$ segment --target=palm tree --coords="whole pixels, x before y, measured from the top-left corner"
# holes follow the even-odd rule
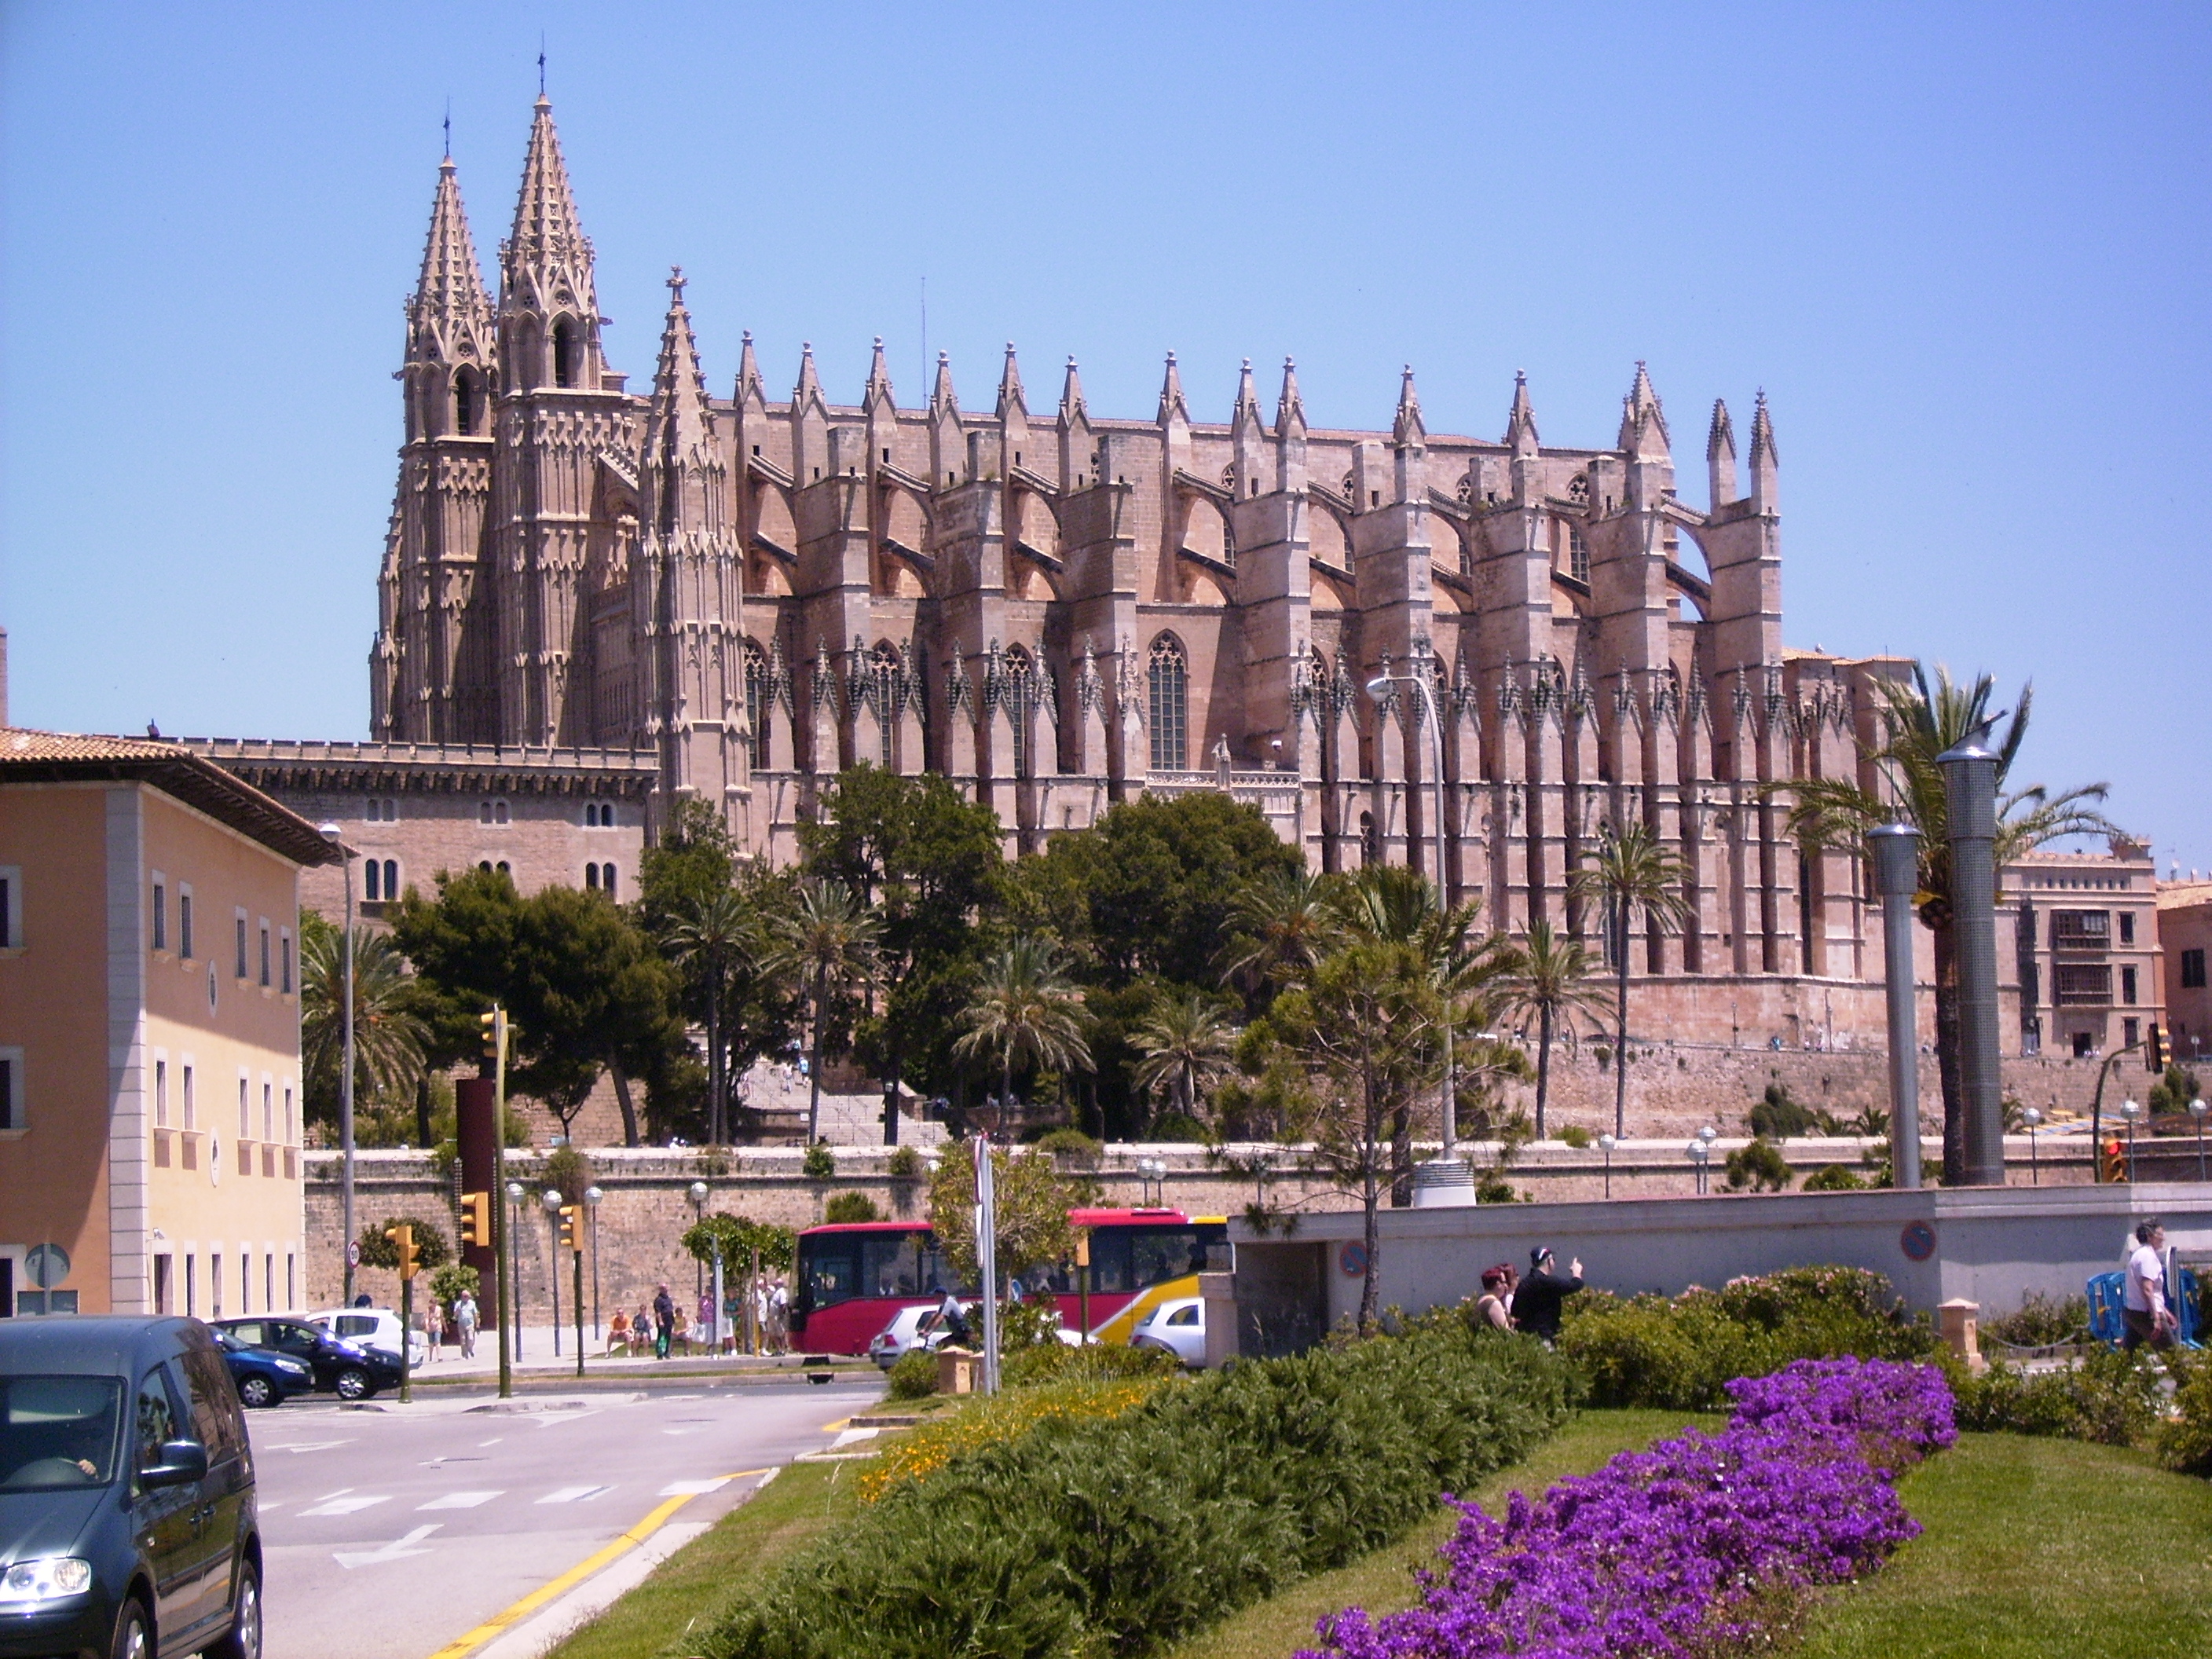
[[[704,980],[707,996],[707,1031],[710,1073],[709,1145],[720,1146],[724,1141],[726,1092],[725,1049],[720,1039],[720,1010],[729,962],[757,942],[755,920],[736,890],[725,887],[684,896],[678,903],[663,935],[663,945],[673,964]]]
[[[1133,1042],[1144,1056],[1134,1073],[1135,1082],[1147,1091],[1172,1102],[1176,1111],[1195,1118],[1199,1098],[1232,1068],[1231,1056],[1237,1032],[1216,1000],[1195,988],[1184,993],[1163,994],[1131,1034]]]
[[[1590,963],[1582,941],[1554,932],[1548,920],[1539,918],[1530,922],[1526,942],[1510,954],[1504,1000],[1506,1008],[1517,1016],[1534,1016],[1538,1024],[1538,1056],[1534,1128],[1538,1140],[1545,1138],[1550,1054],[1556,1033],[1563,1028],[1570,1046],[1577,1042],[1573,1020],[1577,1013],[1602,1012],[1602,994],[1589,979]]]
[[[856,892],[840,880],[816,878],[800,883],[793,910],[779,920],[773,959],[781,970],[793,972],[804,985],[810,1008],[811,1052],[808,1143],[817,1140],[823,1042],[832,994],[846,982],[866,971],[880,937],[879,920]]]
[[[429,1028],[416,1009],[416,991],[404,957],[388,933],[362,928],[355,933],[353,987],[356,1090],[387,1098],[410,1086],[422,1071]],[[301,949],[302,1070],[307,1078],[321,1081],[335,1093],[343,1087],[344,1001],[343,930],[325,925],[303,927]]]
[[[1000,1061],[1002,1109],[1012,1098],[1012,1073],[1017,1057],[1026,1057],[1043,1069],[1089,1068],[1092,1060],[1085,1038],[1082,991],[1068,977],[1056,947],[1042,937],[1023,935],[1010,940],[987,964],[961,1019],[968,1029],[954,1043],[954,1054],[967,1057],[995,1054]]]
[[[1291,978],[1312,967],[1327,945],[1331,923],[1331,879],[1299,867],[1248,884],[1237,896],[1231,908],[1233,932],[1222,957],[1224,977],[1253,990]]]
[[[1948,796],[1939,756],[1991,721],[1992,677],[1984,673],[1971,686],[1954,681],[1940,664],[1932,686],[1922,665],[1915,664],[1911,683],[1883,681],[1882,742],[1863,752],[1881,782],[1877,792],[1845,780],[1802,780],[1785,786],[1795,795],[1788,826],[1808,850],[1834,849],[1864,855],[1866,831],[1888,822],[1908,822],[1920,831],[1917,915],[1933,935],[1938,1061],[1944,1107],[1944,1179],[1954,1182],[1965,1169],[1965,1122],[1959,1066],[1959,988],[1948,838]],[[2123,833],[2091,805],[2105,799],[2108,787],[2101,782],[2054,793],[2041,784],[2008,793],[2005,784],[2027,730],[2033,699],[2033,684],[2024,686],[1996,747],[1999,798],[1994,861],[1997,871],[2045,842],[2075,835]]]
[[[1588,862],[1571,878],[1571,892],[1585,901],[1596,901],[1606,921],[1616,974],[1616,1038],[1613,1060],[1616,1081],[1616,1137],[1625,1137],[1626,1079],[1630,947],[1633,915],[1640,908],[1649,927],[1661,932],[1688,924],[1695,913],[1684,886],[1689,877],[1686,866],[1644,822],[1633,820],[1622,830],[1607,827],[1598,846],[1585,854]]]

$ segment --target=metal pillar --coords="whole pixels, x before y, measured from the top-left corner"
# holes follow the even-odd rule
[[[1899,1189],[1922,1186],[1920,1134],[1917,1106],[1917,1056],[1912,900],[1917,890],[1921,836],[1917,827],[1895,822],[1869,831],[1882,902],[1885,951],[1893,1182]]]
[[[1996,949],[1995,921],[1996,874],[1994,865],[1997,757],[1987,745],[1987,724],[1937,758],[1945,774],[1952,867],[1951,893],[1959,977],[1959,1058],[1964,1118],[1963,1169],[1946,1171],[1946,1185],[2003,1185],[2004,1180]]]

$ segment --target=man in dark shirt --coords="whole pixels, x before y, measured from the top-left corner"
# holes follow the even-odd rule
[[[1555,1341],[1559,1330],[1563,1298],[1584,1288],[1580,1260],[1571,1260],[1567,1275],[1558,1273],[1550,1249],[1540,1246],[1530,1252],[1531,1271],[1516,1289],[1512,1304],[1513,1320],[1518,1329],[1537,1335],[1548,1345]]]
[[[674,1304],[667,1285],[663,1283],[659,1285],[653,1306],[656,1334],[655,1350],[656,1357],[665,1358],[668,1357],[672,1340],[675,1313]]]

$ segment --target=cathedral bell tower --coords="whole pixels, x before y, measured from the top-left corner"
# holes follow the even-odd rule
[[[592,704],[588,600],[602,578],[616,577],[626,558],[629,483],[621,459],[635,452],[634,406],[603,356],[592,245],[582,231],[548,99],[537,101],[513,228],[501,247],[491,539],[497,616],[500,742],[534,746],[599,742]]]

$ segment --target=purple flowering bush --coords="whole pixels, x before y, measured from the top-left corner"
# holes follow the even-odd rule
[[[1907,1363],[1844,1358],[1799,1361],[1770,1376],[1729,1383],[1736,1407],[1729,1427],[1716,1436],[1692,1430],[1640,1452],[1621,1454],[1592,1475],[1564,1480],[1535,1502],[1516,1492],[1501,1519],[1468,1502],[1437,1571],[1421,1573],[1422,1604],[1376,1620],[1355,1607],[1321,1621],[1322,1647],[1299,1659],[1492,1659],[1492,1656],[1539,1656],[1550,1659],[1697,1659],[1772,1635],[1815,1587],[1862,1577],[1918,1530],[1890,1485],[1899,1470],[1956,1440],[1951,1395],[1938,1368]]]

